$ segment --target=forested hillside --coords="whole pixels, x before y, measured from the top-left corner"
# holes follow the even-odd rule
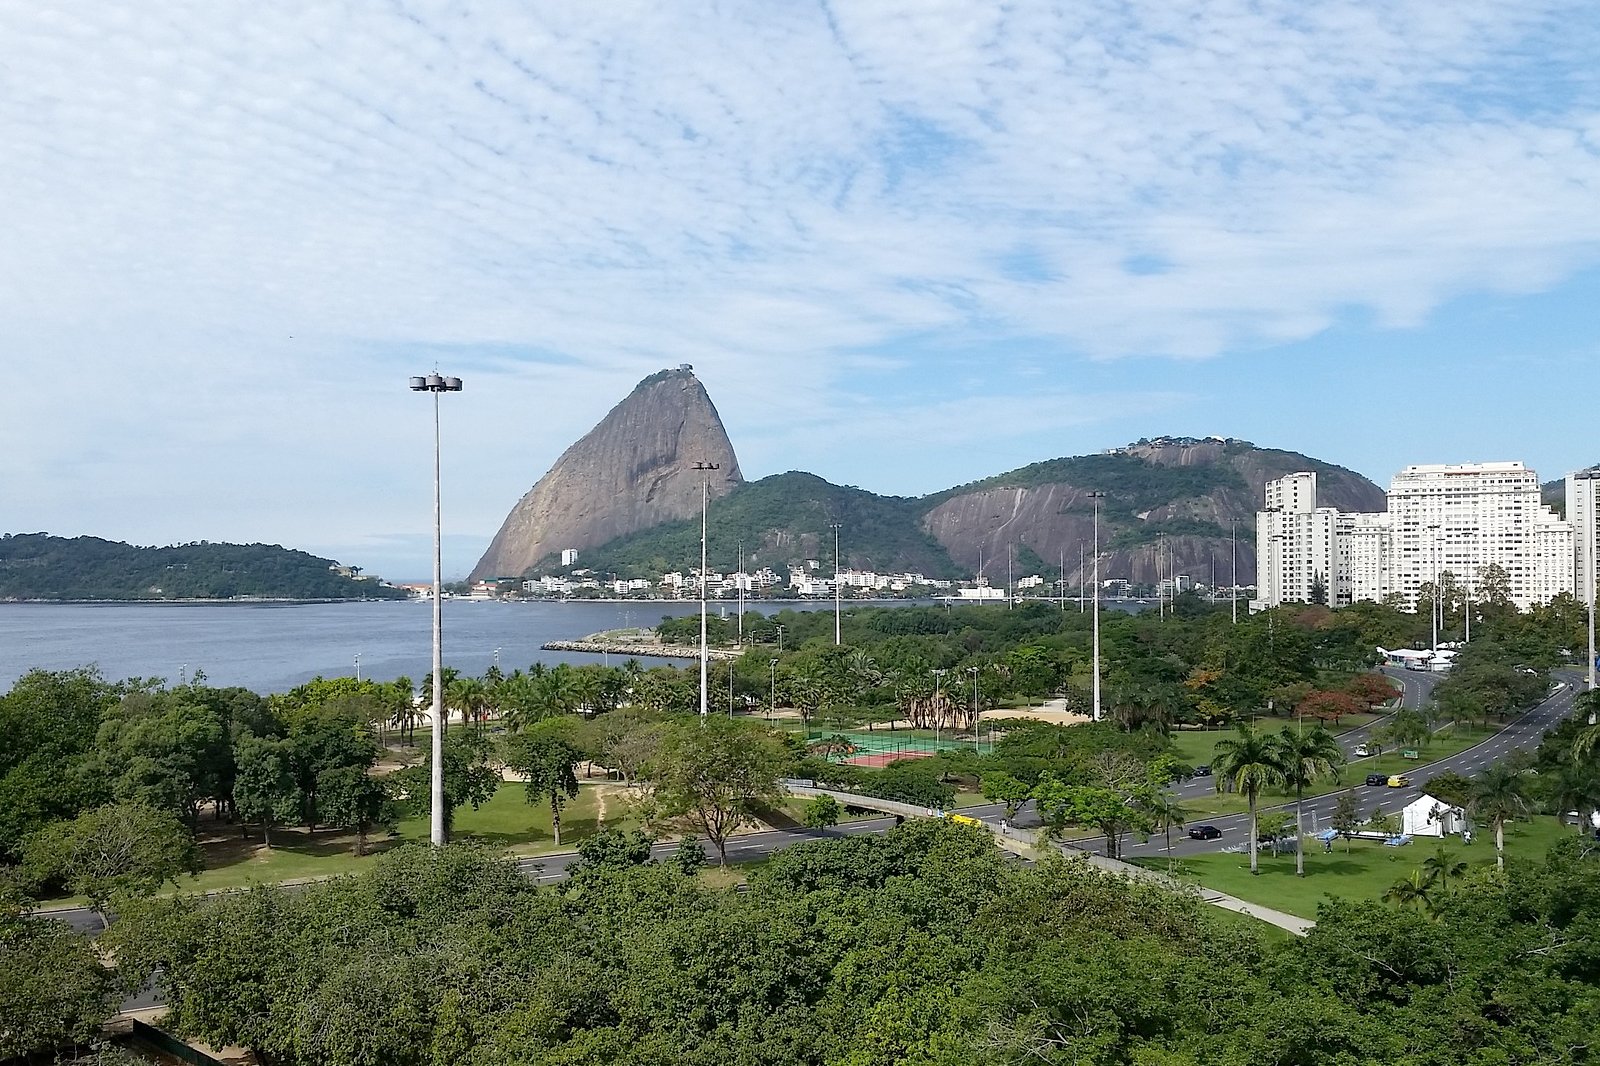
[[[842,566],[886,572],[918,571],[930,577],[952,578],[954,569],[945,550],[919,527],[924,502],[915,498],[881,496],[853,487],[837,486],[809,473],[791,472],[740,485],[725,497],[710,502],[708,524],[708,565],[715,571],[735,569],[742,541],[749,569],[768,565],[781,570],[794,560],[817,559],[825,573],[833,573],[833,548],[830,523],[841,523]],[[599,572],[642,577],[699,566],[700,520],[696,518],[664,524],[618,539],[583,554],[578,565]],[[546,558],[543,571],[554,571],[554,559]]]
[[[279,546],[196,543],[164,547],[141,547],[93,537],[60,538],[41,533],[0,536],[0,600],[155,600],[253,598],[296,599],[355,599],[404,598],[404,591],[339,573],[331,560]]]

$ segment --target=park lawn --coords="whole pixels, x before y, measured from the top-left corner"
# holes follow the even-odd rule
[[[1324,780],[1306,790],[1304,798],[1309,799],[1353,787],[1361,789],[1367,774],[1408,775],[1417,783],[1425,782],[1433,762],[1458,754],[1492,737],[1498,730],[1471,726],[1456,725],[1436,734],[1431,744],[1421,751],[1423,759],[1407,760],[1397,751],[1389,751],[1380,756],[1354,759],[1346,764],[1339,780]],[[1244,797],[1236,793],[1217,793],[1185,800],[1184,806],[1192,819],[1244,813],[1248,808]],[[1295,798],[1292,792],[1270,789],[1262,793],[1258,805],[1260,809],[1293,803]],[[1385,793],[1375,786],[1370,791],[1380,797]]]
[[[1341,841],[1336,841],[1332,852],[1324,855],[1314,840],[1307,839],[1306,878],[1296,878],[1293,854],[1273,855],[1269,849],[1259,854],[1260,875],[1251,875],[1246,854],[1212,853],[1185,858],[1178,863],[1177,875],[1231,896],[1314,920],[1318,906],[1328,895],[1358,900],[1379,900],[1390,886],[1408,875],[1436,850],[1438,841],[1417,837],[1412,844],[1394,849],[1374,840]],[[1550,817],[1544,816],[1506,826],[1506,857],[1508,863],[1539,861],[1553,842],[1574,832]],[[1463,846],[1458,838],[1449,838],[1445,845],[1447,852],[1468,862],[1470,871],[1494,866],[1493,833],[1483,828],[1470,845]],[[1165,871],[1166,860],[1138,860],[1140,865]]]
[[[1236,731],[1230,728],[1195,730],[1172,730],[1169,734],[1169,739],[1179,757],[1192,765],[1208,764],[1213,760],[1215,743],[1219,740],[1236,736]],[[1364,726],[1390,712],[1384,711],[1378,713],[1364,713],[1348,715],[1330,727],[1330,731],[1336,735]],[[1257,720],[1257,727],[1274,731],[1286,724],[1293,724],[1293,719],[1287,718],[1279,719],[1268,718]]]

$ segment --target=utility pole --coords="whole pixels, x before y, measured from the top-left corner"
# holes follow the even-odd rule
[[[1063,614],[1065,613],[1065,587],[1064,548],[1060,550],[1060,556],[1058,565],[1060,582],[1059,589],[1060,609]]]
[[[1013,545],[1008,544],[1008,574],[1007,603],[1008,609],[1013,608],[1014,602]]]
[[[1093,522],[1094,584],[1092,628],[1092,721],[1102,721],[1100,650],[1100,595],[1101,591],[1100,568],[1100,558],[1098,548],[1098,511],[1101,499],[1105,496],[1105,492],[1090,492],[1089,496],[1094,502],[1094,518]]]
[[[1083,583],[1085,566],[1084,545],[1080,539],[1080,565],[1078,573],[1079,580],[1078,593],[1078,603],[1080,614],[1084,612],[1085,608],[1084,585]]]
[[[708,714],[708,657],[707,634],[707,524],[709,481],[709,472],[720,468],[718,464],[696,462],[691,468],[702,474],[702,521],[701,554],[699,578],[700,594],[700,665],[699,715],[703,725]]]
[[[1433,566],[1432,594],[1431,599],[1432,649],[1435,659],[1437,658],[1440,601],[1438,547],[1438,525],[1428,526],[1430,533],[1430,556]]]
[[[741,538],[739,542],[739,571],[737,579],[739,598],[738,623],[738,642],[742,647],[743,641],[743,616],[745,609],[745,583],[743,542]]]
[[[775,675],[776,667],[780,660],[772,657],[769,661],[769,709],[767,717],[769,724],[775,712]]]

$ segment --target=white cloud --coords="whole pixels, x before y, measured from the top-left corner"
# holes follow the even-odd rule
[[[802,426],[815,419],[857,453],[881,445],[883,426],[925,412],[930,382],[956,382],[949,351],[1023,340],[1069,356],[1206,356],[1306,339],[1352,306],[1405,326],[1465,292],[1532,292],[1600,259],[1600,90],[1583,61],[1600,41],[1592,11],[1570,3],[1149,2],[1014,6],[925,0],[808,5],[221,4],[103,2],[55,10],[0,0],[0,224],[0,308],[28,397],[0,429],[0,527],[73,527],[147,539],[233,536],[346,543],[420,528],[416,468],[426,457],[425,418],[399,381],[437,356],[469,379],[447,428],[461,527],[488,531],[523,489],[643,373],[683,360],[698,364],[747,455],[812,465]],[[851,403],[840,396],[872,395],[872,418]]]

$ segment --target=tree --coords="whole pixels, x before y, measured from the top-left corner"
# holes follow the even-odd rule
[[[321,815],[329,824],[356,831],[354,855],[365,855],[369,835],[376,829],[392,830],[398,822],[398,807],[387,781],[371,776],[363,767],[347,766],[322,771],[317,780]]]
[[[1380,805],[1375,807],[1365,823],[1370,830],[1384,837],[1392,837],[1398,830],[1399,824],[1396,816],[1385,813]]]
[[[289,739],[270,739],[244,734],[235,742],[235,760],[237,767],[233,795],[234,807],[243,821],[260,823],[265,847],[271,848],[270,830],[273,825],[290,823],[299,818],[303,808],[304,796],[294,771],[294,745]]]
[[[1495,840],[1497,868],[1504,870],[1504,827],[1506,822],[1527,813],[1526,780],[1520,771],[1505,764],[1493,764],[1476,776],[1474,791],[1467,808],[1475,821],[1485,821],[1493,827]]]
[[[0,903],[0,1061],[33,1061],[28,1055],[55,1056],[65,1045],[80,1048],[99,1037],[102,1025],[115,1012],[116,1000],[111,971],[102,963],[91,940],[54,918],[28,916],[15,906]]]
[[[489,765],[491,750],[489,742],[475,731],[459,730],[446,735],[442,746],[443,760],[444,837],[449,841],[457,809],[469,804],[476,809],[493,797],[501,781],[500,772]],[[421,765],[407,768],[393,775],[401,793],[403,805],[415,815],[425,817],[431,815],[431,753]]]
[[[1440,844],[1433,855],[1426,858],[1423,862],[1422,870],[1427,876],[1430,883],[1438,883],[1447,887],[1452,880],[1464,878],[1468,865],[1464,860],[1459,859]]]
[[[574,770],[581,754],[568,740],[564,731],[551,728],[563,724],[558,720],[553,720],[530,731],[507,738],[505,749],[507,767],[524,776],[526,784],[525,795],[530,804],[549,803],[555,844],[560,845],[561,811],[568,800],[578,795],[579,784]]]
[[[1006,771],[993,771],[982,775],[981,780],[982,795],[988,801],[1004,804],[1004,815],[1007,820],[1013,819],[1029,797],[1029,786]]]
[[[24,853],[24,870],[34,883],[56,882],[85,897],[106,927],[108,907],[114,902],[151,895],[166,881],[176,882],[178,874],[199,872],[202,860],[187,829],[175,813],[139,804],[114,804],[89,811],[68,822],[54,824],[31,839]]]
[[[693,876],[706,865],[706,854],[703,846],[696,837],[690,835],[683,838],[673,855],[672,862],[675,867],[686,876]]]
[[[617,870],[644,864],[650,860],[653,839],[641,831],[606,828],[578,843],[579,870]]]
[[[1296,876],[1305,876],[1304,849],[1297,844],[1304,836],[1303,806],[1305,789],[1326,777],[1335,777],[1345,762],[1343,750],[1332,734],[1319,725],[1308,732],[1286,726],[1276,739],[1275,759],[1283,782],[1293,789],[1295,794],[1296,858]]]
[[[1154,827],[1162,830],[1164,834],[1165,850],[1168,856],[1169,873],[1173,868],[1175,860],[1172,854],[1171,833],[1174,828],[1182,829],[1190,812],[1180,804],[1179,797],[1164,788],[1150,791],[1143,801],[1144,812],[1152,819]]]
[[[1220,739],[1216,744],[1212,766],[1218,792],[1227,787],[1246,795],[1250,823],[1249,848],[1251,874],[1259,874],[1257,839],[1258,829],[1257,803],[1261,792],[1268,787],[1280,784],[1285,780],[1278,747],[1272,737],[1258,731],[1248,723],[1240,721],[1236,726],[1237,737]]]
[[[1354,794],[1348,791],[1339,794],[1331,818],[1331,826],[1345,840],[1348,854],[1350,848],[1350,842],[1360,829],[1362,820]]]
[[[823,829],[831,827],[838,823],[843,813],[843,808],[832,795],[823,794],[813,797],[805,806],[803,812],[803,825],[813,829]]]
[[[1431,895],[1434,880],[1421,870],[1414,870],[1407,876],[1399,880],[1383,893],[1382,900],[1401,908],[1418,910],[1431,916],[1437,913]]]
[[[726,865],[727,837],[741,824],[751,817],[755,804],[775,799],[781,794],[777,779],[789,760],[782,744],[769,732],[754,723],[712,716],[703,721],[678,723],[669,730],[658,770],[659,795],[667,811],[691,818],[718,850],[720,864]]]

